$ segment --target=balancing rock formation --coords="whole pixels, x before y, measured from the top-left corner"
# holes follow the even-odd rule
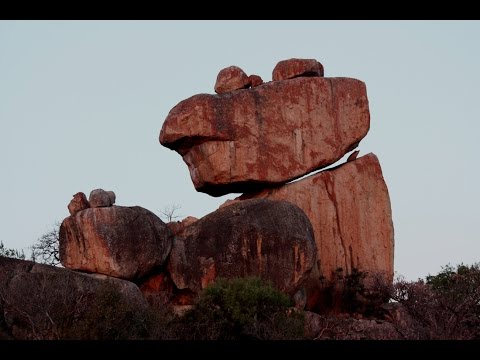
[[[232,192],[247,192],[285,183],[333,163],[338,160],[347,152],[355,148],[368,131],[370,119],[365,85],[359,80],[344,78],[299,77],[293,79],[267,83],[249,90],[238,90],[217,95],[199,94],[181,102],[170,111],[161,130],[160,139],[161,144],[181,154],[190,171],[191,177],[196,189],[217,197]]]
[[[294,182],[291,181],[332,164],[357,147],[369,130],[370,117],[365,83],[349,78],[324,78],[323,66],[315,59],[289,59],[278,63],[273,72],[273,81],[249,89],[246,74],[234,66],[238,85],[223,88],[217,95],[199,94],[182,101],[171,110],[162,127],[159,138],[161,144],[179,153],[188,167],[196,190],[218,197],[231,192],[244,192],[242,196],[223,205],[217,212],[229,207],[237,206],[247,199],[261,198],[288,201],[303,209],[313,227],[316,246],[316,263],[307,282],[307,308],[315,309],[320,301],[322,280],[334,280],[339,271],[348,276],[354,269],[374,274],[379,273],[390,282],[393,277],[394,234],[389,195],[377,157],[373,153],[356,159],[358,152],[351,155],[347,163]],[[220,72],[215,89],[225,76],[233,73],[230,67]],[[181,231],[187,234],[193,233],[188,226]],[[274,221],[285,222],[286,218],[279,218]],[[174,244],[172,254],[178,251]]]
[[[157,267],[162,265],[170,252],[172,243],[171,233],[166,224],[153,213],[139,206],[127,207],[111,205],[115,200],[115,193],[97,189],[90,193],[90,205],[97,204],[97,207],[87,208],[68,217],[62,222],[60,229],[60,260],[65,267],[70,269],[102,274],[129,280],[136,280],[148,274]],[[76,194],[74,198],[84,196]]]

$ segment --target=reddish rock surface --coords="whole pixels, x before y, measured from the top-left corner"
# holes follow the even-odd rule
[[[102,275],[93,275],[78,273],[67,269],[34,263],[10,258],[0,257],[0,325],[10,338],[25,340],[45,340],[58,339],[58,331],[70,339],[88,338],[89,333],[94,329],[85,329],[85,324],[80,324],[94,303],[97,295],[110,291],[112,295],[116,296],[117,301],[109,304],[113,311],[120,301],[131,304],[138,309],[146,308],[147,304],[138,287],[131,282]],[[120,308],[116,311],[125,311]]]
[[[151,305],[155,306],[159,306],[163,305],[167,303],[172,299],[174,287],[173,283],[168,274],[163,272],[149,276],[145,281],[143,281],[139,287],[143,295]]]
[[[168,255],[171,248],[172,237],[169,229],[155,214],[141,207],[130,207],[112,206],[110,207],[90,208],[66,218],[62,223],[60,229],[60,259],[63,266],[71,269],[98,273],[130,280],[141,278],[163,263]]]
[[[264,83],[262,78],[260,76],[251,74],[249,77],[249,81],[252,88],[255,87],[262,85]]]
[[[316,251],[311,224],[303,211],[293,204],[283,201],[273,201],[261,199],[243,201],[218,210],[202,218],[186,228],[181,236],[177,236],[169,258],[167,267],[173,281],[178,289],[187,289],[195,293],[204,288],[218,277],[230,278],[234,277],[255,276],[271,281],[274,286],[286,293],[292,295],[301,287],[315,262]]]
[[[330,170],[324,171],[278,188],[265,190],[259,193],[242,195],[239,199],[261,198],[290,201],[303,209],[310,220],[314,229],[318,260],[307,285],[307,308],[316,307],[315,290],[319,285],[318,280],[321,275],[328,280],[334,280],[337,269],[342,269],[343,275],[350,274],[353,268],[374,273],[381,273],[391,282],[393,275],[394,234],[390,201],[388,192],[377,157],[371,153]]]
[[[74,215],[78,212],[86,209],[90,207],[90,205],[87,199],[85,194],[83,192],[79,192],[74,195],[73,194],[73,198],[68,205],[69,214]]]
[[[168,228],[169,228],[173,235],[181,234],[186,227],[192,224],[198,220],[197,218],[190,216],[189,216],[180,221],[176,221],[167,223]]]
[[[214,88],[215,92],[219,94],[229,92],[240,89],[248,88],[250,85],[250,79],[242,69],[236,66],[231,66],[221,70],[218,75]]]
[[[321,63],[314,59],[303,59],[293,58],[286,60],[280,61],[275,67],[272,73],[272,81],[278,81],[285,80],[303,76],[305,77],[310,76],[324,77],[324,69]]]
[[[188,166],[196,190],[216,196],[232,192],[247,192],[261,189],[268,185],[281,184],[331,164],[356,147],[369,130],[370,117],[365,84],[359,80],[348,78],[301,77],[285,81],[271,82],[255,88],[228,94],[214,95],[202,94],[193,96],[181,102],[170,111],[163,125],[160,135],[160,144],[179,152]]]

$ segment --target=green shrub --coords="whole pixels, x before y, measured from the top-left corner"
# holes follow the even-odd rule
[[[206,288],[199,296],[196,306],[186,314],[179,322],[177,331],[182,332],[182,339],[218,340],[253,339],[300,339],[303,335],[303,328],[304,318],[302,312],[294,311],[290,308],[293,304],[292,300],[268,284],[264,283],[258,278],[248,277],[249,278],[220,279]]]

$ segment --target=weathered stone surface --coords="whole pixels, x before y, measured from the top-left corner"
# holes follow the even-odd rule
[[[172,300],[173,297],[174,285],[167,272],[159,272],[151,275],[144,281],[139,285],[140,290],[145,298],[153,306],[160,306],[164,305]]]
[[[381,273],[391,282],[393,274],[394,234],[390,201],[388,192],[377,157],[371,153],[355,160],[275,189],[268,189],[258,193],[241,195],[240,199],[261,198],[276,200],[285,200],[295,204],[305,211],[311,222],[314,230],[317,250],[317,262],[307,283],[307,308],[315,308],[318,301],[315,289],[319,288],[319,276],[323,277],[327,280],[333,280],[338,269],[342,269],[343,275],[350,274],[353,268],[373,273]]]
[[[303,76],[306,77],[310,76],[317,77],[324,77],[324,69],[321,63],[314,59],[303,59],[294,58],[286,60],[280,61],[275,67],[272,73],[272,81],[278,81],[290,79]]]
[[[172,239],[170,230],[155,214],[139,206],[131,207],[112,206],[110,207],[90,208],[66,218],[62,223],[60,229],[60,259],[63,266],[71,269],[98,273],[130,280],[140,278],[156,267],[162,265],[170,251]]]
[[[262,85],[264,83],[262,78],[260,76],[252,74],[252,75],[249,76],[249,79],[250,85],[252,88],[255,87]]]
[[[136,308],[146,308],[147,304],[139,289],[134,283],[101,275],[91,275],[79,273],[67,269],[32,263],[28,261],[0,257],[0,312],[0,316],[8,336],[17,339],[29,340],[36,339],[56,339],[60,336],[64,337],[77,338],[88,335],[88,328],[81,331],[78,327],[90,309],[96,296],[102,292],[109,291],[115,292],[119,300],[124,300]],[[114,308],[118,303],[113,303],[108,305]]]
[[[189,226],[198,220],[197,218],[190,216],[187,217],[180,221],[176,221],[167,223],[168,228],[169,228],[173,235],[181,234],[185,228]]]
[[[110,198],[110,201],[112,205],[115,204],[116,198],[116,194],[112,191],[107,191],[108,194]]]
[[[261,189],[267,185],[281,184],[333,163],[339,159],[347,152],[355,148],[369,130],[370,118],[365,84],[357,79],[342,78],[301,77],[285,81],[271,82],[252,89],[227,94],[215,95],[202,94],[193,96],[181,102],[172,109],[164,122],[160,135],[161,144],[181,154],[189,169],[194,186],[199,191],[218,196],[231,192],[248,192]]]
[[[270,281],[280,290],[293,296],[307,277],[315,261],[316,251],[311,225],[304,213],[296,205],[283,201],[256,200],[243,201],[218,210],[202,218],[186,228],[181,236],[177,236],[169,258],[167,268],[177,288],[198,292],[218,277],[234,277],[257,276]]]
[[[223,93],[230,92],[234,90],[242,89],[246,88],[250,86],[250,79],[242,69],[236,66],[231,66],[221,70],[218,74],[214,89],[216,93],[220,94]]]
[[[88,208],[90,207],[90,205],[87,199],[85,194],[83,192],[79,192],[74,195],[73,194],[73,198],[68,205],[69,214],[74,215],[78,212]]]
[[[94,189],[96,190],[92,190],[89,196],[89,202],[91,207],[93,208],[104,207],[108,207],[113,205],[112,199],[112,195],[108,192],[102,189]],[[112,191],[113,195],[113,202],[115,199],[115,195]]]

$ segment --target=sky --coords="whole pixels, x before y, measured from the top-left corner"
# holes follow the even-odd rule
[[[269,82],[276,62],[290,58],[315,58],[323,64],[326,77],[343,76],[357,78],[366,83],[371,115],[371,129],[359,146],[362,155],[373,152],[378,156],[390,194],[395,232],[395,272],[411,280],[437,273],[446,264],[480,262],[479,214],[480,194],[480,162],[476,153],[480,128],[480,21],[0,21],[0,240],[8,247],[26,250],[35,240],[69,215],[67,206],[74,193],[81,191],[88,196],[91,190],[101,188],[116,192],[116,205],[145,207],[158,215],[164,208],[175,204],[182,206],[177,215],[202,217],[236,194],[215,198],[195,191],[187,167],[178,154],[160,145],[158,139],[160,129],[170,109],[183,99],[199,93],[212,93],[217,74],[224,67],[234,65]]]

